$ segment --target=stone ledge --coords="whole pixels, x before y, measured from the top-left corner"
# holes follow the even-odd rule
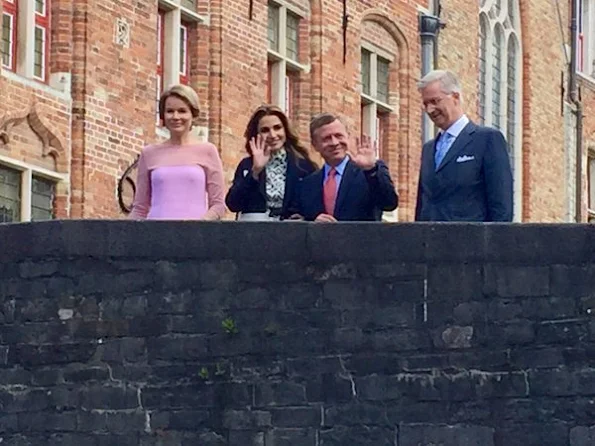
[[[306,263],[331,263],[352,261],[426,263],[432,264],[459,263],[504,263],[510,265],[548,265],[555,264],[578,265],[595,263],[595,230],[591,225],[559,224],[396,223],[392,224],[364,223],[344,223],[332,225],[299,222],[275,224],[265,223],[103,220],[61,220],[57,221],[0,225],[0,263],[18,262],[29,259],[84,256],[95,257],[150,259],[194,259],[198,260],[225,259],[252,261],[302,261]]]

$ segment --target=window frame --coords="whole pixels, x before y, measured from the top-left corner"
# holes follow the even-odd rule
[[[595,79],[595,0],[576,0],[578,5],[577,12],[578,23],[577,24],[577,50],[576,70],[578,73],[591,79]]]
[[[2,64],[2,68],[19,76],[48,86],[50,77],[50,71],[51,23],[51,11],[52,5],[51,0],[43,0],[43,12],[36,12],[37,5],[36,0],[3,0],[3,13],[13,15],[13,23],[12,68]],[[38,30],[41,30],[43,40],[39,52],[35,51],[38,49],[36,35]],[[41,72],[37,72],[36,54],[41,54]]]
[[[1,68],[14,72],[16,71],[17,49],[18,27],[18,15],[19,9],[17,0],[3,0],[2,6],[3,4],[2,15],[4,21],[4,16],[7,16],[11,18],[11,25],[9,55],[10,65],[5,65],[2,61]]]
[[[1,218],[0,223],[8,223],[19,222],[21,221],[22,207],[22,198],[23,184],[22,175],[20,171],[10,167],[0,164],[0,170],[7,170],[10,174],[15,176],[15,184],[13,185],[16,189],[16,197],[13,199],[4,195],[0,198],[5,199],[14,202],[14,210],[17,214],[16,219],[8,221],[4,220],[4,213],[0,213]],[[0,185],[4,186],[8,183],[2,182]]]
[[[394,62],[394,57],[384,50],[366,41],[362,41],[360,55],[360,76],[361,116],[362,120],[361,131],[361,136],[366,135],[371,136],[377,145],[377,156],[381,159],[383,144],[385,140],[381,139],[382,134],[386,134],[387,130],[384,126],[384,115],[390,115],[395,109],[387,102],[378,99],[378,58],[388,62],[388,95],[387,99],[390,103],[390,79],[391,66]],[[364,73],[362,61],[364,52],[369,53],[369,73],[368,78],[369,82],[368,89],[369,93],[364,93]]]
[[[285,56],[291,61],[299,63],[300,55],[300,25],[302,18],[298,15],[294,13],[290,10],[287,10],[285,19],[286,23],[285,30]],[[290,42],[294,42],[290,37],[290,29],[294,30],[290,25],[290,17],[296,25],[295,32],[295,57],[292,55],[290,55]]]
[[[309,73],[309,67],[301,62],[301,28],[306,22],[307,17],[304,12],[284,2],[276,0],[272,0],[267,3],[267,66],[266,95],[268,102],[281,108],[291,120],[296,117],[299,105],[296,98],[302,73]],[[289,15],[297,20],[297,47],[296,60],[288,54],[288,40],[287,36]],[[275,18],[274,23],[279,28],[272,30],[277,39],[277,48],[271,48],[271,41],[269,37],[271,11]]]
[[[40,178],[54,182],[54,199],[58,195],[61,185],[68,182],[68,175],[59,173],[27,163],[0,155],[0,166],[19,172],[21,177],[20,190],[21,188],[20,205],[20,217],[19,222],[27,222],[31,221],[32,213],[32,186],[34,177]],[[56,206],[54,200],[52,212],[55,219],[56,213]]]
[[[395,61],[393,55],[381,48],[367,41],[362,40],[360,47],[360,110],[361,116],[360,137],[366,136],[370,136],[376,145],[376,157],[380,159],[384,158],[384,151],[388,143],[388,134],[389,132],[388,123],[391,114],[395,111],[395,107],[390,105],[391,97],[391,91],[390,87],[392,66]],[[378,98],[378,76],[379,72],[378,61],[380,59],[387,62],[388,75],[387,78],[387,102],[383,101]],[[364,93],[364,52],[369,55],[368,89],[369,93]],[[388,212],[383,212],[383,221],[395,222],[398,221],[398,210]]]
[[[31,221],[45,221],[55,219],[56,213],[55,207],[56,191],[57,185],[55,181],[36,174],[32,172],[31,179],[31,192],[30,217]],[[46,182],[50,184],[51,189],[52,189],[50,197],[50,206],[49,210],[50,214],[50,219],[35,219],[34,216],[36,210],[45,211],[47,210],[35,205],[35,195],[40,195],[35,193],[34,186],[36,181]]]
[[[48,79],[48,72],[50,48],[50,9],[51,7],[50,0],[42,0],[44,9],[42,13],[36,11],[36,5],[33,7],[35,18],[33,37],[34,52],[33,65],[33,78],[42,82],[46,83]],[[35,72],[36,64],[35,55],[37,40],[35,34],[38,29],[42,30],[43,39],[41,63],[41,75],[38,76]]]

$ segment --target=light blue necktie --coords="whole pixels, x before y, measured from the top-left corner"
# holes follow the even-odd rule
[[[436,146],[435,157],[435,169],[437,170],[445,156],[450,146],[450,143],[453,136],[447,132],[441,134]]]

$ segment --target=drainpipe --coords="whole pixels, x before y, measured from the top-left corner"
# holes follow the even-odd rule
[[[421,63],[422,61],[421,74],[422,77],[432,70],[436,60],[437,38],[438,33],[441,27],[441,22],[437,16],[421,13],[419,16],[419,30],[421,41]],[[422,112],[422,144],[433,138],[432,127],[430,120],[426,113]]]
[[[432,0],[431,7],[431,14],[437,17],[440,18],[441,14],[441,9],[440,0]],[[439,68],[439,50],[438,39],[436,38],[433,46],[434,68],[437,69]],[[440,21],[440,29],[446,25]]]
[[[582,221],[582,169],[583,147],[583,115],[582,104],[579,95],[576,70],[577,64],[577,29],[578,15],[577,0],[571,0],[571,7],[570,36],[570,48],[571,48],[568,87],[568,99],[574,106],[574,113],[576,117],[576,181],[575,188],[576,190],[575,219],[578,224]]]

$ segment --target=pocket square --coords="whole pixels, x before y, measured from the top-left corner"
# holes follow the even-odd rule
[[[457,163],[461,163],[474,160],[475,158],[474,156],[464,155],[463,156],[459,156],[456,160]]]
[[[244,169],[243,172],[243,177],[246,177],[249,171],[250,170]]]

